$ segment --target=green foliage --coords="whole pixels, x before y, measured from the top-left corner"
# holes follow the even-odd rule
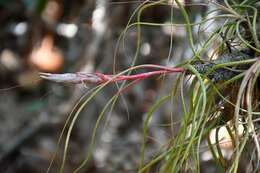
[[[196,172],[200,172],[200,165],[199,153],[202,140],[208,139],[208,145],[217,164],[220,172],[237,172],[240,159],[247,142],[251,139],[254,139],[257,150],[258,157],[259,159],[259,142],[257,138],[257,133],[253,121],[253,115],[258,115],[259,111],[257,107],[253,106],[252,102],[257,101],[256,92],[256,81],[258,80],[259,62],[258,58],[249,60],[251,64],[250,68],[245,70],[238,75],[219,84],[216,84],[210,81],[206,82],[202,79],[204,75],[199,73],[193,66],[188,63],[184,66],[196,76],[193,84],[198,87],[190,87],[195,89],[190,97],[190,108],[186,109],[186,104],[183,98],[184,117],[182,125],[177,135],[161,159],[161,166],[160,172],[178,172],[190,170]],[[210,46],[221,33],[225,33],[227,40],[235,40],[238,36],[240,48],[251,48],[255,53],[255,57],[259,52],[259,42],[256,30],[256,20],[258,13],[257,9],[254,7],[254,3],[245,1],[240,4],[234,3],[229,4],[229,2],[225,1],[225,6],[214,3],[210,5],[217,5],[217,9],[227,13],[224,19],[224,25],[216,29],[209,37],[200,50],[194,51],[194,46],[190,27],[191,25],[184,8],[180,6],[183,16],[185,17],[187,30],[190,40],[190,45],[194,53],[194,58],[203,59],[200,55],[203,52]],[[227,128],[232,139],[232,143],[234,146],[234,151],[231,163],[229,167],[224,158],[218,142],[218,133],[221,126]],[[234,109],[234,115],[225,115],[216,108],[216,101],[219,97],[228,104],[232,105],[230,109]],[[219,91],[227,87],[232,87],[231,84],[239,86],[239,91],[233,94],[237,95],[235,100],[230,101],[226,99],[227,95],[223,96]],[[231,65],[240,65],[248,63],[246,59],[238,62],[233,62],[218,64],[214,67],[215,69],[221,67],[227,68]],[[212,144],[209,138],[209,132],[216,128],[216,139],[217,143]],[[239,134],[238,129],[242,122],[246,124],[243,133],[243,137]],[[224,121],[222,116],[232,116],[231,121]],[[151,163],[155,164],[154,159],[147,164],[151,167]],[[201,26],[208,19],[204,19],[200,24]],[[145,167],[139,171],[144,172],[148,167]],[[245,110],[245,114],[241,115],[241,109]],[[243,101],[242,97],[246,97],[249,100]],[[251,37],[246,36],[249,32]],[[248,30],[247,34],[243,30]],[[246,108],[242,105],[246,103]],[[156,162],[159,162],[156,156]],[[217,18],[212,18],[211,21]],[[152,115],[148,114],[149,118]],[[146,122],[144,127],[147,127]],[[187,131],[188,128],[191,134]],[[179,6],[181,5],[176,1]],[[158,107],[156,102],[155,106]]]

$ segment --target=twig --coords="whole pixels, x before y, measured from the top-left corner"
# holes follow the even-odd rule
[[[147,65],[142,65],[143,68],[158,68],[162,70],[157,70],[138,74],[130,75],[111,75],[99,73],[86,73],[82,72],[72,73],[57,74],[45,73],[39,73],[39,74],[41,78],[60,83],[81,84],[81,83],[88,84],[96,84],[96,85],[104,83],[109,81],[110,82],[118,82],[128,80],[142,80],[153,76],[165,74],[182,72],[186,69],[182,68],[172,68],[165,66],[146,64]]]

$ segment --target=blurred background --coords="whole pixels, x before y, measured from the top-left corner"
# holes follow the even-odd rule
[[[57,172],[62,160],[63,146],[57,146],[58,138],[69,114],[78,100],[89,90],[80,85],[66,85],[49,82],[39,79],[38,72],[64,73],[81,71],[90,72],[96,71],[111,74],[115,63],[116,72],[122,71],[131,65],[136,51],[137,30],[135,26],[128,28],[117,49],[117,42],[120,35],[124,30],[131,16],[135,13],[131,23],[135,22],[137,18],[136,9],[145,2],[141,0],[124,0],[120,1],[110,0],[0,0],[0,7],[0,137],[0,172],[11,173],[40,173],[46,171],[51,160],[56,151],[58,152],[50,172]],[[125,172],[135,172],[140,160],[140,151],[142,139],[142,131],[143,119],[148,109],[159,97],[171,92],[176,77],[172,76],[162,80],[154,78],[140,82],[124,92],[124,99],[119,98],[114,107],[101,124],[97,136],[92,159],[81,171],[88,173]],[[157,27],[141,26],[141,40],[138,58],[135,64],[159,64],[172,66],[190,57],[192,53],[189,47],[187,34],[184,26],[173,26],[166,25]],[[117,91],[116,86],[110,85],[99,93],[81,113],[72,132],[70,140],[67,161],[65,165],[65,172],[72,172],[86,156],[87,150],[96,120],[100,112],[107,102]],[[146,160],[152,157],[174,134],[175,130],[168,125],[172,121],[176,122],[174,128],[178,129],[180,117],[180,99],[174,97],[172,101],[166,104],[156,112],[149,126],[149,138],[146,150]],[[171,23],[184,23],[184,19],[175,3],[170,0],[161,5],[152,6],[142,11],[141,21],[164,24]],[[201,5],[185,6],[191,16],[191,22],[199,21],[211,7],[201,0],[179,0],[183,4],[199,4]],[[216,171],[215,167],[211,167],[210,156],[205,155],[201,171],[210,172]],[[196,43],[198,39],[198,35],[194,26],[194,38]],[[215,28],[213,23],[206,29],[210,33],[210,27]],[[208,36],[206,32],[200,36]],[[153,1],[145,1],[150,4]]]

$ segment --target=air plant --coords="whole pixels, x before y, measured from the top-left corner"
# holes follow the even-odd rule
[[[105,74],[97,72],[91,73],[82,72],[70,73],[59,74],[43,73],[39,73],[40,77],[44,79],[59,83],[78,84],[82,84],[86,87],[92,86],[96,86],[105,84],[121,82],[126,81],[140,81],[154,76],[167,75],[172,75],[176,74],[181,73],[185,75],[196,75],[197,72],[205,79],[215,84],[222,83],[238,76],[238,77],[245,74],[253,64],[259,62],[259,58],[254,56],[247,51],[242,50],[231,53],[225,54],[221,56],[216,60],[209,61],[201,60],[197,60],[190,62],[183,63],[183,65],[178,67],[171,67],[159,65],[151,64],[145,64],[137,66],[134,66],[128,69],[121,73],[113,75],[109,74]],[[217,127],[226,123],[234,117],[232,116],[229,117],[225,116],[216,116],[214,119],[210,118],[209,121],[205,121],[212,129]],[[124,75],[129,71],[138,70],[136,69],[149,70],[151,71],[136,74],[128,75]],[[147,168],[142,166],[140,168],[141,172]],[[148,123],[149,117],[148,118],[146,122]],[[125,90],[120,90],[121,92]]]
[[[192,72],[184,67],[171,67],[159,65],[151,64],[145,64],[138,66],[132,67],[127,70],[140,69],[157,69],[151,71],[138,74],[130,75],[121,75],[123,74],[115,75],[105,74],[97,72],[92,73],[86,72],[67,73],[61,74],[56,74],[40,72],[39,75],[41,78],[60,83],[77,84],[84,84],[84,86],[93,85],[97,85],[108,82],[111,83],[123,81],[139,80],[143,80],[154,76],[163,75],[167,75],[186,72],[186,74],[192,74]],[[194,68],[201,74],[215,82],[223,81],[231,78],[238,74],[243,72],[241,66],[235,67],[237,64],[241,64],[241,61],[246,64],[256,61],[255,57],[250,56],[242,51],[237,52],[223,55],[217,60],[209,61],[198,60],[191,63]],[[226,67],[221,67],[226,64]]]
[[[185,20],[185,25],[189,39],[189,43],[193,53],[192,59],[175,67],[151,64],[134,65],[122,72],[117,74],[105,74],[97,72],[90,73],[83,72],[59,74],[43,73],[39,73],[40,77],[52,81],[61,83],[82,84],[87,87],[94,85],[98,86],[93,92],[79,108],[72,119],[70,124],[65,143],[63,160],[60,172],[63,172],[68,146],[69,138],[74,124],[84,106],[106,85],[112,83],[118,84],[118,82],[133,81],[133,83],[156,76],[165,76],[179,74],[180,99],[182,103],[183,113],[183,118],[179,129],[176,136],[169,140],[169,144],[160,151],[155,157],[148,161],[144,159],[148,125],[153,114],[162,104],[171,99],[174,94],[171,93],[158,99],[149,110],[144,120],[143,131],[143,139],[141,149],[141,158],[138,172],[146,172],[159,163],[159,172],[200,172],[200,156],[201,142],[206,141],[209,149],[220,172],[237,172],[239,163],[243,152],[249,141],[253,141],[255,145],[254,151],[257,159],[257,163],[254,169],[255,173],[259,169],[260,151],[258,128],[254,125],[255,117],[259,115],[259,102],[260,98],[258,85],[260,69],[260,61],[258,55],[260,51],[259,39],[256,31],[257,9],[254,7],[257,1],[251,1],[245,0],[240,3],[233,1],[224,0],[225,6],[212,1],[208,2],[217,8],[208,13],[208,15],[217,11],[222,11],[225,13],[211,18],[206,18],[197,24],[191,23],[188,15],[184,7],[180,4],[178,0],[175,1]],[[195,50],[192,30],[192,26],[197,25],[202,25],[208,21],[217,19],[218,18],[223,18],[223,25],[216,28],[205,42],[201,45],[201,49]],[[147,8],[160,4],[165,4],[167,1],[162,0],[140,5],[135,12],[138,12],[136,23],[130,23],[131,19],[122,35],[123,36],[130,27],[137,25],[137,50],[132,64],[134,64],[137,57],[140,45],[141,25],[154,26],[163,26],[164,24],[141,22],[140,17],[143,11]],[[218,134],[218,129],[223,126],[229,133],[233,147],[233,153],[231,158],[227,161],[224,157],[219,145]],[[74,172],[78,172],[86,164],[90,157],[93,146],[97,128],[107,109],[110,105],[114,105],[117,99],[118,95],[114,95],[104,107],[99,116],[92,134],[91,142],[86,159],[80,165]],[[215,60],[207,59],[201,55],[223,33],[226,37],[217,48],[224,50],[218,52],[224,52],[229,50],[229,53],[224,53]],[[186,77],[191,75],[195,76],[190,87],[190,100],[189,104],[185,102],[183,85]],[[213,143],[209,137],[210,132],[215,129],[216,131],[216,143]],[[239,134],[239,125],[244,126],[243,134]],[[132,74],[136,70],[147,70],[147,72]],[[234,46],[235,42],[239,46]]]

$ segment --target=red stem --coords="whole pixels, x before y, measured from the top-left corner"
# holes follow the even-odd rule
[[[159,70],[157,71],[147,72],[139,74],[131,75],[122,75],[117,77],[112,80],[113,82],[127,80],[135,80],[140,79],[140,80],[153,76],[162,74],[173,73],[170,71],[163,70]],[[109,77],[113,77],[113,75],[109,75]]]
[[[152,76],[165,74],[174,73],[183,72],[184,70],[184,69],[180,67],[181,68],[173,68],[157,65],[148,64],[146,65],[142,65],[142,68],[158,68],[162,70],[158,70],[149,72],[141,73],[142,74],[129,75],[118,75],[120,76],[112,75],[107,75],[99,73],[97,73],[95,74],[101,78],[100,84],[108,81],[111,80],[111,82],[114,82],[128,80],[142,80],[144,79]]]

